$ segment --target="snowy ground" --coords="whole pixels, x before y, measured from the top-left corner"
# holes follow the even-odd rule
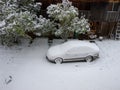
[[[45,55],[48,49],[47,40],[48,39],[36,39],[32,45],[29,48],[27,44],[26,44],[9,48],[1,46],[0,47],[0,90],[120,90],[120,52],[119,54],[120,48],[120,41],[110,40],[105,40],[101,42],[96,40],[96,42],[100,49],[100,58],[91,63],[81,62],[64,63],[60,65],[57,65],[50,62],[46,60]],[[61,43],[61,41],[56,40],[55,39],[54,44]]]

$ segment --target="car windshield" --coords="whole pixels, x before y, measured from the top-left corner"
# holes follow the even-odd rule
[[[66,51],[67,50],[72,49],[70,48],[75,48],[80,47],[89,49],[87,48],[94,48],[95,50],[96,46],[97,45],[95,45],[92,43],[91,43],[84,41],[73,41],[75,42],[71,41],[67,41],[69,42],[66,42],[61,45],[60,46],[60,50]]]
[[[60,47],[61,49],[65,51],[69,49],[74,47],[78,47],[79,45],[75,43],[71,43],[67,42],[68,43],[63,43]]]

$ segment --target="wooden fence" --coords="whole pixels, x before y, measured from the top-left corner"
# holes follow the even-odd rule
[[[120,12],[118,11],[107,11],[104,13],[100,15],[102,16],[98,15],[100,17],[96,18],[98,19],[94,18],[94,15],[92,15],[91,11],[81,10],[79,11],[80,15],[83,14],[85,15],[88,20],[89,18],[90,23],[91,21],[93,26],[94,27],[90,28],[95,30],[97,35],[99,36],[100,35],[104,36],[109,37],[111,33],[114,33],[116,28],[116,24],[118,20],[119,18],[120,20]]]

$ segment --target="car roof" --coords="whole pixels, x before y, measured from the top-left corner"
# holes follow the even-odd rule
[[[62,44],[60,47],[67,50],[71,49],[75,47],[87,47],[95,49],[97,48],[98,50],[98,47],[93,43],[91,43],[87,41],[73,40],[69,40],[71,41],[68,41]]]

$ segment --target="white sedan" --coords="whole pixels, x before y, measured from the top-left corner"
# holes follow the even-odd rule
[[[98,46],[94,43],[91,43],[87,41],[73,40],[69,41],[68,41],[64,43],[59,45],[53,46],[50,48],[49,48],[46,56],[48,60],[56,63],[60,63],[68,61],[74,61],[87,60],[85,61],[90,62],[96,58],[99,57],[99,50]]]

